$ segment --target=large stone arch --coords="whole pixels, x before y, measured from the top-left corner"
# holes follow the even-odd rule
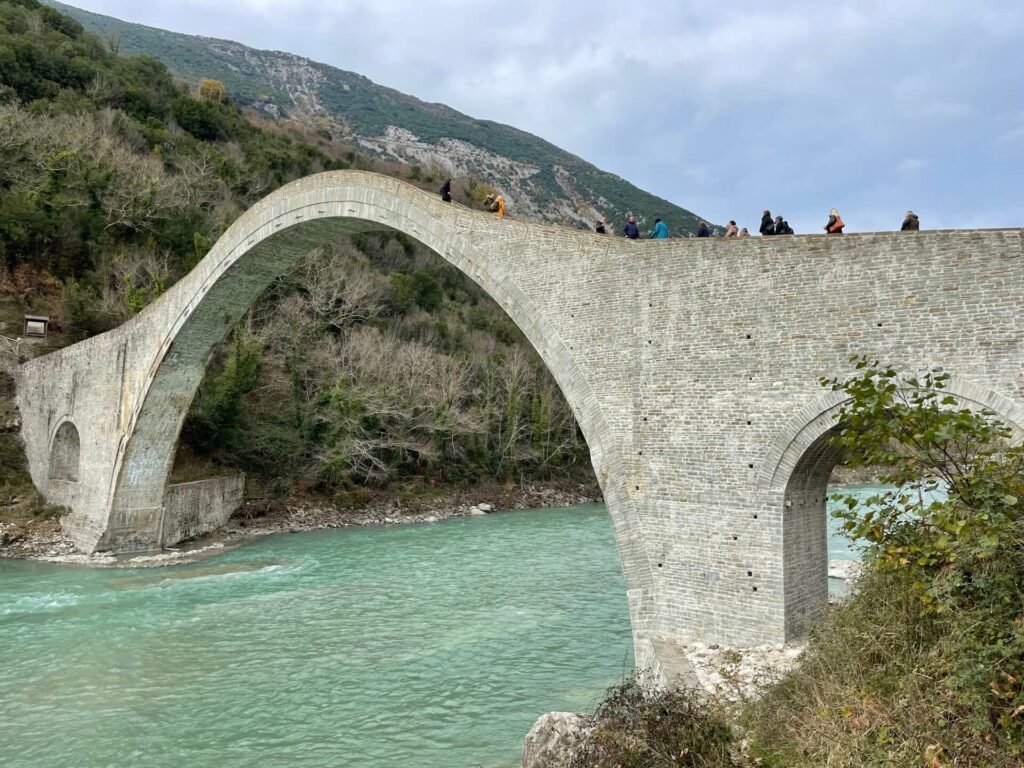
[[[815,623],[827,601],[827,484],[833,470],[843,459],[841,451],[830,444],[829,437],[837,431],[840,410],[851,401],[843,392],[830,392],[802,407],[771,442],[758,474],[758,489],[782,503],[782,558],[785,634],[787,640],[801,636]],[[951,379],[945,390],[968,408],[989,410],[1014,430],[1016,440],[1024,438],[1024,408],[1004,395],[968,381]]]
[[[440,202],[397,180],[368,173],[328,172],[297,181],[278,190],[239,217],[196,268],[143,314],[156,332],[137,331],[136,336],[160,337],[145,365],[131,409],[125,415],[107,495],[110,519],[96,548],[126,551],[159,548],[165,489],[183,422],[212,352],[274,278],[286,272],[302,255],[347,233],[391,228],[421,242],[479,284],[504,310],[541,355],[574,412],[590,449],[593,465],[610,511],[628,588],[634,627],[642,605],[652,599],[651,577],[634,502],[627,490],[619,456],[598,397],[552,320],[518,285],[517,277],[505,270],[502,260],[487,251],[515,248],[523,226]]]

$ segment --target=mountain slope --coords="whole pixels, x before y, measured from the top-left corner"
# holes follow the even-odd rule
[[[501,308],[474,280],[413,239],[394,231],[348,235],[306,255],[293,271],[277,278],[215,354],[184,425],[173,477],[185,481],[219,473],[224,465],[244,470],[260,494],[314,491],[357,504],[366,488],[400,487],[413,494],[451,484],[592,476],[585,443],[573,414],[539,355]],[[360,152],[336,157],[277,128],[265,129],[233,103],[187,89],[153,58],[117,55],[73,19],[34,0],[0,0],[0,333],[16,334],[25,314],[47,314],[52,321],[45,345],[22,346],[21,352],[42,353],[116,326],[135,315],[194,267],[238,215],[276,188],[311,174],[368,162]],[[19,422],[11,409],[11,382],[0,374],[0,521],[11,497],[26,499],[31,486],[20,441],[7,435]]]
[[[49,4],[77,19],[85,28],[119,47],[120,53],[151,55],[191,82],[210,77],[223,82],[232,100],[276,118],[295,119],[376,152],[382,156],[455,176],[474,176],[495,185],[507,196],[512,214],[548,221],[571,222],[588,227],[602,213],[614,224],[634,210],[648,227],[656,214],[663,217],[675,235],[696,231],[697,218],[693,213],[648,193],[535,136],[503,124],[474,119],[444,105],[430,103],[377,84],[360,75],[283,52],[259,51],[231,41],[181,34],[135,24],[46,0]]]

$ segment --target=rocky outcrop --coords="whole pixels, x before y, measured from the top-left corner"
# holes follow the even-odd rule
[[[593,729],[593,719],[587,715],[567,712],[552,712],[541,715],[525,738],[522,756],[522,768],[570,768],[575,753],[589,736]]]
[[[803,645],[765,645],[748,648],[731,648],[714,644],[709,645],[697,642],[685,647],[686,656],[700,688],[718,698],[730,701],[741,701],[757,698],[764,689],[777,681],[796,664],[803,649]]]

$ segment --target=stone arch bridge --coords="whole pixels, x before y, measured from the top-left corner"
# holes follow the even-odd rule
[[[33,480],[50,501],[70,507],[64,526],[82,550],[153,550],[172,541],[168,529],[169,475],[184,418],[212,351],[265,288],[303,254],[345,233],[392,228],[420,241],[477,282],[501,305],[542,356],[580,421],[610,513],[626,578],[638,663],[648,663],[655,638],[746,644],[780,641],[801,634],[827,599],[825,485],[836,458],[823,441],[841,402],[817,384],[818,377],[848,373],[850,355],[863,353],[911,370],[940,364],[956,377],[956,392],[967,401],[987,405],[1013,425],[1024,426],[1024,262],[1020,229],[763,238],[639,241],[496,217],[449,204],[397,180],[362,172],[330,172],[299,180],[276,191],[236,220],[199,265],[142,313],[119,328],[23,365],[18,399]]]

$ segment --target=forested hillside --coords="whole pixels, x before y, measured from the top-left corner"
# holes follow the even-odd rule
[[[590,471],[586,448],[569,409],[540,360],[505,314],[471,281],[418,244],[396,233],[353,236],[308,256],[296,271],[279,279],[236,330],[213,362],[186,424],[176,475],[188,478],[218,463],[243,468],[281,493],[299,488],[338,494],[401,481],[421,485],[474,482],[484,478],[536,478]],[[150,58],[118,55],[76,21],[33,0],[1,0],[0,5],[0,326],[0,334],[16,335],[23,312],[47,313],[54,319],[53,345],[65,344],[114,327],[141,310],[196,264],[230,223],[249,206],[283,183],[318,171],[354,167],[416,176],[431,189],[440,181],[402,166],[388,165],[301,129],[288,133],[242,109],[213,82],[197,90],[178,83],[164,65]],[[463,177],[455,187],[466,204],[487,189],[478,180]],[[0,451],[7,479],[24,469]]]
[[[47,0],[126,53],[151,55],[191,82],[210,77],[222,80],[237,103],[251,107],[275,119],[297,121],[334,137],[376,152],[378,158],[397,160],[423,169],[442,168],[455,175],[472,175],[501,189],[513,214],[541,220],[591,226],[598,215],[606,215],[611,222],[624,221],[628,212],[638,213],[642,225],[649,229],[655,216],[663,217],[673,234],[696,233],[698,219],[693,213],[641,189],[536,136],[508,125],[473,118],[443,104],[423,102],[415,97],[378,84],[361,75],[288,53],[256,50],[232,41],[187,35],[128,22]]]

